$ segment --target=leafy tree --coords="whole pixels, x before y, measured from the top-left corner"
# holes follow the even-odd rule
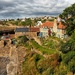
[[[59,71],[58,75],[66,75],[66,71],[61,71],[63,70]]]
[[[42,19],[41,18],[37,18],[37,20],[35,17],[34,22],[37,23],[37,21],[42,21]]]
[[[61,46],[61,51],[64,53],[68,53],[70,51],[75,51],[75,32],[74,32],[71,37],[69,41],[68,41],[64,44]]]
[[[21,36],[17,37],[19,38],[19,43],[21,44],[25,44],[28,40],[29,39],[25,36]]]
[[[50,67],[45,71],[44,71],[42,75],[54,75],[54,70]]]
[[[41,21],[44,23],[45,21],[46,23],[46,19],[45,19]]]
[[[66,31],[68,35],[72,35],[73,31],[74,33],[75,27],[75,3],[71,6],[70,6],[64,10],[62,14],[60,14],[60,16],[63,20],[63,23],[67,26]]]
[[[64,54],[63,61],[67,67],[69,71],[73,72],[74,74],[75,72],[75,51],[72,51],[68,52],[65,56]]]
[[[26,24],[26,22],[24,21],[20,23],[22,24],[21,25],[25,26]]]
[[[31,26],[32,24],[32,22],[30,18],[29,18],[25,20],[25,22],[27,26]]]
[[[61,51],[66,55],[64,55],[62,60],[65,64],[67,68],[71,73],[72,71],[74,75],[75,71],[75,31],[71,36],[70,40],[68,41],[64,44],[63,45],[61,48]]]
[[[20,22],[16,21],[13,23],[18,26],[20,24],[18,23]]]
[[[71,44],[69,40],[68,42],[64,44],[61,46],[61,50],[60,51],[64,52],[62,53],[66,53],[70,51],[71,51]]]
[[[69,52],[65,55],[63,56],[63,60],[66,65],[70,63],[69,62],[75,57],[75,51],[71,51]]]
[[[7,21],[3,20],[5,21],[0,21],[0,24],[5,25],[6,25]]]
[[[74,75],[75,71],[75,56],[74,56],[69,63],[68,67],[71,72],[73,72]]]

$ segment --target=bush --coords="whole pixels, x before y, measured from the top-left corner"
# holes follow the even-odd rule
[[[68,42],[62,45],[60,51],[62,51],[62,53],[67,53],[67,52],[71,51],[71,45],[72,45],[69,40]]]
[[[68,67],[71,72],[75,73],[75,56],[74,56],[69,63]]]
[[[74,32],[71,37],[71,39],[61,46],[61,51],[64,53],[68,53],[70,51],[75,51],[75,32]]]
[[[52,68],[48,68],[45,72],[44,71],[42,75],[54,75],[54,70]]]
[[[63,60],[66,65],[70,62],[73,57],[75,57],[75,52],[73,51],[69,52],[67,54],[63,56]]]
[[[75,73],[75,51],[72,51],[68,52],[65,56],[64,54],[63,61],[67,67],[68,70],[74,73]]]
[[[41,58],[41,57],[38,53],[35,57],[35,62],[38,62]]]
[[[23,44],[27,42],[29,39],[25,36],[20,36],[18,37],[19,39],[19,43]]]
[[[56,34],[55,31],[54,33],[53,31],[52,36],[54,36],[55,38]]]
[[[38,43],[33,40],[31,40],[31,42],[34,48],[42,52],[43,53],[47,54],[51,54],[55,52],[57,51],[52,49],[46,48],[44,47],[39,45]]]
[[[57,74],[60,75],[66,75],[68,73],[65,71],[61,71]]]

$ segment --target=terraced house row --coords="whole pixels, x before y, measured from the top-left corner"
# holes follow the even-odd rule
[[[31,27],[19,27],[15,29],[15,35],[16,37],[24,35],[32,37],[38,37],[36,36],[40,37],[44,37],[53,36],[54,33],[56,37],[63,39],[63,38],[67,38],[67,35],[65,29],[66,29],[66,25],[65,27],[61,22],[57,22],[56,18],[54,21],[47,21],[37,26]]]

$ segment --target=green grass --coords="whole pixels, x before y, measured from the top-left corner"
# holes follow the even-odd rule
[[[56,37],[50,37],[52,36],[49,37],[45,39],[41,39],[42,45],[46,48],[51,49],[54,50],[52,49],[59,50],[61,46],[61,44],[64,42],[62,40]]]
[[[31,42],[34,48],[40,51],[44,54],[52,54],[56,52],[56,50],[54,49],[44,48],[46,47],[41,46],[33,40],[29,41]]]
[[[32,40],[26,40],[26,38],[24,37],[19,39],[21,41],[19,43],[24,46],[29,50],[31,50],[32,47],[35,48],[35,49],[40,51],[44,54],[52,54],[56,52],[57,52],[58,48],[59,49],[61,45],[61,40],[55,37],[50,37],[46,39],[41,39],[42,45],[41,47],[36,41]]]
[[[28,47],[28,50],[31,50],[32,46],[30,45],[28,45],[30,44],[26,42],[24,45],[27,49]]]

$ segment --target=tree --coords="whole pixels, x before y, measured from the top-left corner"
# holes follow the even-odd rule
[[[20,36],[18,37],[19,41],[19,44],[25,44],[28,40],[29,39],[25,36]]]
[[[63,61],[67,67],[68,70],[74,73],[75,73],[75,51],[72,51],[68,52],[65,56],[64,54]]]
[[[31,26],[32,24],[32,20],[29,18],[25,20],[25,22],[27,26]]]
[[[73,31],[74,33],[75,27],[75,2],[74,4],[65,9],[62,14],[60,14],[61,19],[62,17],[62,22],[67,26],[66,31],[69,36],[72,35]]]
[[[22,24],[20,25],[26,26],[26,22],[24,21],[20,23]]]
[[[61,46],[61,50],[59,51],[62,51],[64,53],[68,53],[70,51],[75,51],[75,31],[71,36],[70,40],[65,43]]]
[[[64,54],[62,61],[64,62],[67,68],[71,73],[72,71],[74,75],[75,71],[75,30],[74,32],[71,36],[70,40],[68,41],[64,44],[63,45],[61,48],[61,50]]]
[[[74,56],[69,63],[68,67],[71,72],[73,72],[74,75],[75,71],[75,56]]]
[[[14,24],[18,26],[19,24],[19,22],[18,21],[14,21]]]

